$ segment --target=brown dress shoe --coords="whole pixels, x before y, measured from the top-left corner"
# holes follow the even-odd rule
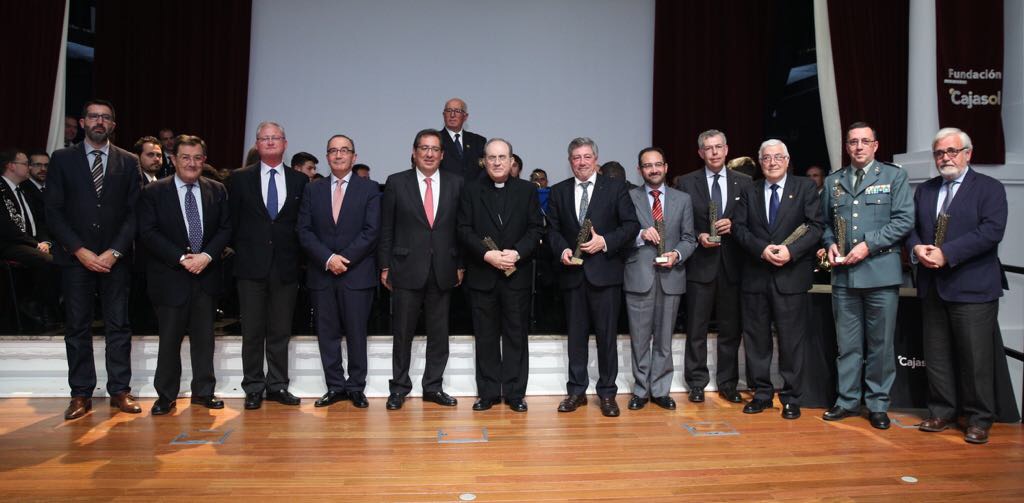
[[[77,419],[83,416],[92,409],[92,399],[88,397],[72,397],[69,405],[65,412],[64,417],[67,420]]]
[[[587,399],[585,395],[573,395],[569,394],[558,406],[558,412],[572,412],[581,406],[586,405]]]
[[[112,407],[116,407],[122,412],[134,414],[141,413],[141,406],[135,401],[134,397],[127,392],[116,394],[110,398],[110,404]]]
[[[919,430],[926,432],[940,432],[954,426],[954,421],[941,418],[931,417],[926,419],[919,424]]]
[[[989,434],[989,430],[990,429],[975,425],[971,425],[967,427],[964,438],[967,443],[978,444],[983,444],[988,442]]]

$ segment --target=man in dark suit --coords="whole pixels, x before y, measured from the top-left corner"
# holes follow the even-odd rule
[[[52,264],[53,259],[50,253],[51,244],[43,222],[43,209],[29,198],[24,187],[29,177],[29,160],[25,153],[19,150],[13,149],[0,152],[0,174],[3,180],[0,184],[0,259],[13,260],[32,268],[41,268]]]
[[[1001,358],[1002,344],[998,331],[998,307],[1005,280],[998,255],[998,245],[1002,241],[1007,224],[1008,204],[1005,188],[998,180],[971,169],[969,163],[973,152],[971,140],[967,134],[957,128],[944,128],[937,133],[933,142],[933,155],[939,175],[920,185],[915,192],[916,223],[906,243],[917,266],[918,296],[922,298],[923,344],[929,387],[928,407],[929,417],[918,426],[922,431],[937,432],[956,426],[958,414],[966,415],[965,442],[978,444],[987,443],[996,408],[994,358]],[[942,214],[947,222],[944,233],[938,232],[937,223]]]
[[[586,394],[589,383],[587,364],[589,334],[594,331],[597,344],[599,377],[596,387],[602,414],[611,418],[621,413],[615,400],[618,369],[617,352],[617,326],[622,297],[624,257],[640,229],[634,207],[624,181],[597,174],[598,148],[593,140],[581,136],[568,145],[568,158],[574,176],[553,186],[550,193],[548,242],[554,255],[559,257],[561,267],[559,281],[565,300],[568,337],[569,377],[567,384],[567,396],[558,407],[559,412],[570,412],[587,403]],[[592,223],[592,231],[587,242],[577,243],[581,228],[586,219]],[[571,259],[577,245],[583,254],[583,265],[575,264]]]
[[[409,372],[412,340],[421,308],[424,312],[427,336],[426,363],[422,382],[423,400],[454,407],[458,401],[442,390],[442,380],[449,353],[448,320],[451,290],[462,283],[463,271],[456,235],[457,206],[463,185],[463,177],[439,169],[444,153],[442,146],[442,133],[429,128],[416,133],[412,152],[414,169],[397,173],[388,177],[383,197],[381,234],[378,255],[382,284],[393,291],[393,377],[390,382],[390,393],[386,406],[390,411],[401,408],[405,398],[412,388]]]
[[[139,167],[141,184],[144,187],[160,178],[160,174],[163,164],[163,149],[161,143],[155,138],[151,136],[145,136],[138,139],[134,145],[133,151],[139,158]]]
[[[741,342],[740,281],[744,253],[732,235],[732,222],[740,195],[751,183],[751,178],[740,172],[725,168],[728,149],[726,135],[720,131],[712,129],[698,135],[698,155],[704,160],[705,168],[683,176],[677,188],[687,193],[691,198],[693,206],[694,228],[698,246],[686,264],[686,347],[684,357],[684,379],[689,390],[689,401],[697,403],[704,402],[704,389],[710,381],[707,359],[707,337],[709,324],[714,312],[718,328],[716,382],[719,395],[730,402],[739,403],[743,400],[737,389],[739,372],[738,355]],[[714,227],[719,239],[711,239],[712,221],[709,215],[712,200],[717,209]]]
[[[43,203],[42,192],[44,190],[50,162],[50,156],[46,151],[40,150],[28,152],[29,164],[29,184],[36,190],[32,191],[38,196],[38,202]]]
[[[264,398],[286,405],[298,405],[301,400],[288,391],[288,349],[298,288],[299,266],[302,256],[296,229],[299,208],[308,177],[284,165],[283,158],[288,143],[283,127],[273,122],[263,122],[257,127],[256,146],[261,161],[233,173],[227,183],[230,199],[233,234],[234,272],[237,282],[242,333],[243,390],[246,394],[245,409],[260,409]],[[268,368],[264,374],[264,358]]]
[[[148,259],[147,249],[137,236],[132,258],[133,262],[132,273],[132,285],[129,295],[129,315],[132,327],[135,333],[153,333],[157,331],[157,319],[153,304],[149,298],[146,270]],[[163,165],[163,148],[160,141],[156,138],[151,136],[145,136],[138,139],[133,146],[132,151],[139,157],[139,177],[142,188],[159,179],[159,175]]]
[[[142,411],[130,393],[131,369],[130,365],[131,337],[127,311],[131,263],[121,258],[131,251],[136,229],[135,205],[139,192],[138,161],[136,156],[112,144],[108,139],[116,126],[113,105],[105,100],[92,100],[85,104],[80,122],[86,133],[85,140],[77,145],[57,150],[52,157],[45,198],[47,226],[57,245],[53,250],[55,262],[61,266],[62,288],[66,310],[65,327],[69,369],[69,384],[72,400],[64,415],[67,420],[84,416],[92,408],[91,398],[96,382],[91,329],[97,291],[102,304],[106,344],[107,391],[111,397],[111,404],[128,414]]]
[[[159,349],[154,384],[159,397],[153,404],[151,412],[154,416],[167,414],[175,408],[181,377],[181,344],[187,329],[189,334],[192,373],[191,388],[191,403],[212,409],[223,409],[224,403],[214,395],[215,381],[213,358],[214,350],[213,324],[216,298],[223,290],[223,274],[220,257],[231,236],[227,190],[221,183],[200,176],[206,156],[206,144],[198,136],[180,135],[175,140],[174,162],[177,174],[149,184],[142,192],[138,206],[139,235],[147,250],[148,294],[156,307],[159,326]]]
[[[445,126],[441,133],[444,153],[440,169],[462,176],[467,182],[475,180],[484,176],[481,168],[481,164],[484,154],[485,137],[465,130],[463,126],[468,118],[468,106],[461,98],[452,98],[446,102],[443,111]]]
[[[56,328],[57,313],[60,291],[59,269],[52,262],[50,237],[46,226],[44,194],[46,176],[50,158],[43,150],[28,153],[27,177],[21,162],[11,163],[7,168],[14,168],[5,175],[8,181],[24,180],[13,186],[9,184],[7,188],[14,190],[5,194],[17,200],[18,204],[0,208],[0,214],[5,208],[12,224],[4,230],[5,239],[0,242],[10,246],[3,253],[9,258],[29,267],[31,291],[24,297],[28,300],[19,306],[24,314],[43,330]],[[26,215],[25,235],[21,237],[14,231],[18,228],[14,224],[15,214]],[[0,163],[0,172],[4,169],[4,163]],[[47,264],[40,264],[39,259],[45,260]]]
[[[162,160],[161,166],[157,173],[157,178],[164,178],[170,176],[175,173],[175,167],[173,163],[173,153],[174,143],[176,136],[171,128],[163,128],[158,133],[159,141],[161,146]]]
[[[493,138],[485,144],[485,165],[487,178],[468,182],[462,191],[458,215],[458,236],[466,252],[466,284],[472,294],[472,315],[476,344],[476,378],[478,397],[472,408],[477,411],[486,410],[501,402],[503,397],[513,411],[524,412],[528,409],[525,399],[529,370],[528,340],[532,271],[526,264],[533,257],[543,233],[543,220],[534,184],[511,177],[512,145],[503,139]]]
[[[298,237],[310,260],[307,269],[307,285],[311,292],[317,318],[317,333],[321,359],[328,391],[314,405],[324,407],[347,398],[359,409],[369,405],[364,392],[367,374],[367,325],[377,279],[375,254],[380,228],[380,192],[376,183],[353,174],[352,167],[356,157],[353,140],[344,135],[335,135],[327,143],[327,158],[332,175],[307,184],[298,216]],[[349,361],[347,381],[340,344],[344,332]]]
[[[747,375],[754,391],[754,398],[744,406],[743,412],[749,414],[759,413],[772,406],[774,391],[770,370],[773,353],[772,322],[775,326],[778,340],[779,370],[785,384],[779,393],[783,419],[795,419],[800,416],[801,370],[804,359],[802,340],[806,332],[810,289],[813,282],[815,255],[822,233],[822,223],[816,184],[805,177],[788,176],[789,156],[785,143],[772,139],[764,142],[758,151],[764,178],[743,190],[735,213],[732,229],[735,239],[747,252],[743,269],[742,293],[744,344],[748,361]],[[805,232],[799,237],[792,233],[804,225]]]

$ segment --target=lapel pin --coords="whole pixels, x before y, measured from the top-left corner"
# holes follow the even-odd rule
[[[793,195],[791,193],[788,197],[789,199],[793,199]]]

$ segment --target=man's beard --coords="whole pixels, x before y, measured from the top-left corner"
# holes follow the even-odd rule
[[[100,144],[106,142],[109,136],[109,131],[105,129],[101,132],[97,132],[95,128],[87,131],[87,136],[90,141],[95,144]]]

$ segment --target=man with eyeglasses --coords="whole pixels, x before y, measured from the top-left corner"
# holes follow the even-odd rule
[[[446,133],[431,129],[417,132],[412,149],[413,169],[390,175],[386,181],[382,204],[382,219],[378,257],[381,284],[392,291],[393,376],[389,383],[390,393],[386,405],[387,410],[400,409],[413,386],[409,374],[412,344],[420,311],[424,312],[427,339],[425,368],[422,378],[423,400],[446,406],[456,406],[457,400],[443,391],[442,381],[449,354],[449,309],[452,290],[462,283],[464,271],[456,234],[457,206],[464,182],[462,177],[439,168],[445,155],[441,139]]]
[[[847,127],[845,145],[851,164],[828,176],[821,197],[822,216],[825,223],[823,242],[831,265],[832,301],[838,346],[837,367],[837,398],[834,406],[822,415],[825,420],[834,421],[860,414],[862,395],[870,424],[877,429],[889,429],[890,390],[896,375],[894,348],[894,339],[902,271],[900,246],[914,225],[914,206],[906,172],[897,166],[874,159],[878,144],[875,128],[864,122],[856,122]],[[835,260],[840,255],[834,223],[840,218],[846,221],[845,259],[840,263]]]
[[[307,184],[300,208],[297,233],[308,258],[306,281],[315,307],[318,342],[327,391],[314,405],[321,408],[348,398],[356,408],[367,408],[369,404],[364,392],[367,374],[367,325],[377,283],[376,248],[380,232],[381,206],[380,192],[376,182],[354,175],[353,164],[357,158],[353,140],[347,136],[338,134],[331,137],[327,143],[326,154],[332,175]],[[342,355],[341,346],[342,332],[346,339],[348,362],[348,378]]]
[[[626,260],[623,289],[626,293],[626,305],[630,327],[634,383],[632,396],[628,404],[630,410],[642,409],[649,400],[663,409],[674,410],[676,403],[669,395],[673,378],[672,339],[681,296],[685,293],[686,281],[685,261],[691,256],[696,246],[693,229],[692,206],[690,195],[669,187],[666,182],[668,167],[660,148],[650,147],[639,151],[637,169],[645,183],[629,191],[642,230],[637,235]]]
[[[244,407],[251,410],[261,408],[264,399],[291,406],[299,405],[300,399],[288,391],[288,345],[291,336],[293,313],[298,293],[299,265],[303,257],[295,229],[303,193],[310,178],[284,164],[283,159],[288,143],[283,126],[266,120],[258,125],[255,138],[259,161],[234,172],[228,180],[233,234],[232,247],[235,251],[233,268],[238,292],[242,334],[243,389],[246,395]]]
[[[929,417],[918,426],[922,432],[939,432],[957,425],[958,415],[966,416],[965,442],[977,444],[986,443],[996,410],[995,387],[996,361],[1001,361],[1003,376],[1006,372],[1002,341],[998,329],[999,300],[1007,283],[998,256],[998,247],[1005,234],[1008,212],[1007,192],[1001,182],[970,167],[973,150],[970,136],[956,128],[944,128],[937,132],[932,145],[935,165],[939,175],[918,186],[915,192],[916,222],[906,244],[917,264],[918,295],[922,300],[923,345],[929,386],[928,405]],[[946,220],[944,239],[937,242],[939,219]]]
[[[773,357],[773,323],[778,341],[778,369],[783,381],[783,388],[778,393],[784,419],[793,420],[799,418],[802,392],[803,339],[806,333],[809,310],[809,291],[812,285],[815,254],[823,230],[816,185],[808,178],[788,175],[790,157],[786,145],[776,138],[762,142],[758,155],[764,177],[742,191],[734,216],[733,227],[734,239],[746,252],[743,268],[742,297],[743,334],[747,365],[747,377],[755,396],[742,408],[745,414],[760,413],[772,407],[775,390],[771,377],[771,364]],[[806,230],[800,237],[793,233],[802,226]]]
[[[468,182],[485,176],[482,169],[486,138],[478,134],[467,131],[463,128],[465,123],[469,116],[467,104],[460,98],[452,98],[445,103],[443,111],[444,127],[441,131],[444,153],[440,169],[460,175]]]
[[[728,146],[725,133],[712,129],[703,132],[697,137],[698,154],[704,162],[705,168],[683,176],[677,188],[688,194],[692,201],[694,225],[698,245],[686,264],[686,349],[684,355],[684,379],[689,390],[689,401],[697,403],[705,401],[704,388],[711,382],[707,362],[707,336],[713,312],[717,321],[718,334],[716,340],[717,356],[716,379],[718,394],[731,403],[742,403],[742,398],[737,388],[739,374],[738,355],[741,342],[740,293],[739,286],[744,255],[732,235],[732,219],[742,191],[752,183],[750,177],[736,170],[726,169]],[[710,209],[713,201],[717,209],[714,226],[718,236],[717,240],[711,238]]]
[[[65,328],[69,370],[69,385],[72,399],[65,413],[65,419],[77,419],[90,411],[97,378],[94,361],[91,330],[97,292],[101,303],[104,323],[107,383],[111,406],[128,413],[138,413],[142,410],[131,394],[131,333],[127,309],[131,263],[123,257],[131,252],[136,233],[135,205],[139,194],[138,160],[135,155],[112,144],[109,138],[116,128],[114,106],[106,100],[90,100],[84,106],[81,122],[86,138],[80,143],[53,152],[45,194],[47,227],[56,242],[53,248],[54,262],[61,266],[62,289],[66,311]]]

